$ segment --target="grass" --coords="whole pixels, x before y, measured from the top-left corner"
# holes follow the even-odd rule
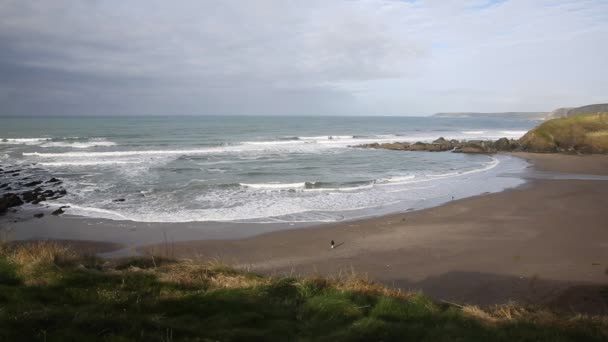
[[[593,153],[608,153],[608,113],[598,113],[596,114],[578,115],[570,117],[550,120],[545,122],[529,132],[520,140],[525,150],[533,152],[570,152]]]
[[[61,245],[49,241],[22,245],[0,245],[0,341],[222,341],[406,341],[600,341],[608,339],[608,318],[560,314],[508,304],[495,307],[490,310],[437,303],[418,293],[406,293],[353,277],[335,278],[265,277],[232,269],[220,264],[198,264],[191,262],[149,257],[108,261],[81,255]]]

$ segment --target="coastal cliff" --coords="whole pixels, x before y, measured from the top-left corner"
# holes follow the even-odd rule
[[[577,115],[565,118],[555,119],[547,121],[530,131],[519,140],[522,150],[529,152],[564,152],[587,153],[608,153],[608,113],[598,113],[587,115]]]

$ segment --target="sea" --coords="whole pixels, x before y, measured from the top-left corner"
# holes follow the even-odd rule
[[[61,179],[68,195],[44,204],[51,207],[67,206],[65,215],[143,222],[189,222],[314,223],[333,222],[424,208],[461,198],[505,190],[523,184],[524,180],[516,175],[527,167],[526,161],[505,155],[490,155],[443,152],[410,152],[358,148],[357,145],[376,142],[429,142],[439,138],[464,140],[519,138],[539,122],[528,120],[489,118],[389,117],[183,116],[163,117],[0,117],[0,167],[4,169],[20,169],[19,176],[0,175],[0,184],[10,182],[15,193],[26,179],[57,177]]]

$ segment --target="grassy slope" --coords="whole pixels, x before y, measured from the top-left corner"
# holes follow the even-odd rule
[[[491,340],[496,341],[599,341],[608,339],[608,322],[607,318],[563,315],[537,309],[528,309],[512,305],[499,306],[489,312],[473,307],[459,307],[438,304],[419,294],[406,294],[364,281],[354,279],[332,280],[317,278],[269,278],[241,272],[216,265],[199,265],[184,261],[177,262],[155,259],[134,259],[110,262],[78,255],[66,248],[52,243],[36,243],[26,246],[0,246],[0,341],[82,341],[97,340],[120,341],[134,340],[151,341],[227,341],[244,340],[285,341],[368,341],[372,340],[459,341]]]
[[[599,114],[578,115],[566,118],[549,120],[527,133],[520,141],[526,151],[535,152],[559,152],[563,151],[567,152],[600,153],[608,153],[608,113],[597,113]]]

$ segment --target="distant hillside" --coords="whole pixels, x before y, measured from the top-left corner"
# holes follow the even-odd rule
[[[577,115],[588,114],[600,113],[604,113],[608,112],[608,104],[591,104],[593,105],[588,105],[580,107],[572,108],[560,108],[553,111],[548,115],[548,119],[569,117]]]
[[[547,119],[550,119],[567,117],[568,111],[572,110],[574,108],[570,107],[565,107],[563,108],[559,108],[555,110],[548,114]]]
[[[587,114],[581,114],[547,121],[530,131],[519,140],[523,150],[530,152],[568,152],[591,153],[608,153],[608,108],[606,108],[607,113]]]
[[[548,113],[546,112],[500,112],[490,113],[468,112],[454,112],[452,113],[437,113],[432,116],[437,117],[442,117],[459,118],[472,117],[495,118],[504,118],[523,119],[540,120],[544,120]]]

